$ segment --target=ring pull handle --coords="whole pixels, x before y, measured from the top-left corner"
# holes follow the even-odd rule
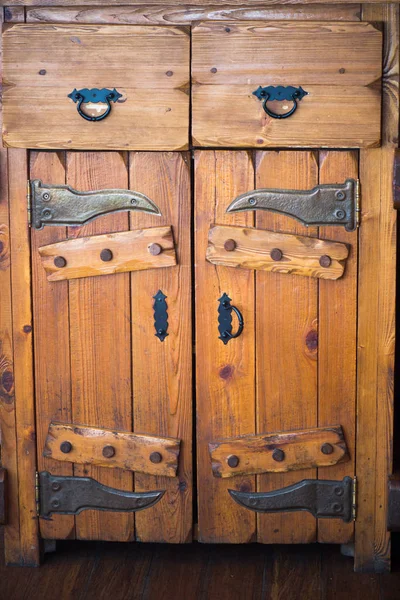
[[[104,88],[100,89],[96,88],[91,89],[85,88],[80,90],[75,89],[67,96],[77,103],[77,111],[80,116],[86,120],[91,122],[104,120],[110,113],[111,111],[111,102],[115,102],[123,96],[114,88],[113,90]],[[86,103],[95,104],[106,104],[106,110],[97,116],[87,115],[82,109],[82,104],[88,104]]]
[[[231,305],[231,298],[225,293],[219,298],[218,315],[218,324],[219,322],[218,330],[220,334],[219,338],[225,345],[232,339],[239,337],[243,331],[244,325],[243,317],[239,309],[235,306]],[[236,314],[238,321],[238,328],[236,333],[232,333],[232,310]]]
[[[259,99],[263,101],[263,110],[271,117],[277,119],[282,119],[287,118],[294,114],[298,106],[298,101],[302,100],[303,97],[309,93],[300,87],[296,88],[292,86],[269,86],[265,87],[259,86],[259,88],[252,93]],[[267,103],[274,100],[281,101],[287,100],[293,102],[293,106],[288,112],[280,114],[274,112],[268,108]]]

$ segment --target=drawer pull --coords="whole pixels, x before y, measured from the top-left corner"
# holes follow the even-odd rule
[[[111,90],[106,88],[99,89],[95,88],[90,89],[86,88],[79,90],[75,89],[67,96],[77,103],[77,110],[80,116],[86,120],[91,121],[100,121],[106,118],[111,111],[111,102],[115,102],[123,96],[115,89]],[[95,108],[100,114],[96,116],[86,114],[82,109],[82,104],[87,104],[88,107]],[[97,107],[90,106],[94,104],[104,105]],[[100,113],[100,112],[104,108],[104,112]]]
[[[259,86],[259,88],[252,93],[261,101],[263,101],[263,110],[271,117],[277,119],[282,119],[287,118],[294,114],[297,108],[297,101],[301,101],[304,96],[308,94],[302,87],[284,86],[269,86],[265,87]],[[285,100],[293,102],[293,106],[289,111],[282,114],[275,113],[269,109],[267,103],[274,100],[279,101],[283,101]]]
[[[219,324],[218,329],[220,334],[219,339],[221,339],[225,345],[232,339],[239,337],[243,331],[244,325],[243,317],[239,309],[231,304],[231,300],[225,292],[219,300],[218,315],[218,322]],[[238,329],[236,333],[232,335],[232,310],[234,311],[238,319]]]

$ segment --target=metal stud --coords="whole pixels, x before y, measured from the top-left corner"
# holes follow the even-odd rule
[[[69,441],[65,441],[61,443],[60,448],[60,449],[62,453],[67,454],[71,452],[72,448],[72,444]]]
[[[112,446],[108,445],[103,448],[102,453],[105,458],[112,458],[115,454],[115,448]]]
[[[321,447],[321,452],[326,455],[328,455],[332,454],[334,450],[333,446],[329,443],[324,443]]]
[[[236,468],[239,464],[239,457],[235,455],[230,455],[229,457],[228,455],[227,462],[228,466],[232,468]]]
[[[273,261],[279,261],[282,259],[283,255],[282,251],[280,249],[276,248],[275,248],[271,250],[270,255]]]
[[[159,255],[162,251],[162,247],[158,244],[156,243],[152,243],[148,248],[149,253],[154,256],[155,256]]]
[[[319,260],[319,263],[321,267],[327,268],[330,266],[332,261],[331,260],[330,256],[326,255],[322,255]]]
[[[61,256],[58,256],[54,258],[54,265],[58,268],[62,268],[66,266],[67,264],[67,262],[65,258]]]
[[[157,464],[161,462],[162,460],[162,455],[158,452],[152,452],[150,455],[150,461],[155,464]]]
[[[103,249],[100,254],[100,257],[103,262],[108,262],[112,260],[113,258],[113,254],[111,250],[109,249]]]
[[[272,456],[273,460],[277,462],[281,462],[284,461],[285,457],[285,452],[282,450],[277,448],[273,451]]]
[[[224,245],[224,249],[229,252],[233,251],[235,250],[237,245],[236,244],[235,240],[231,239],[229,239],[225,241]]]

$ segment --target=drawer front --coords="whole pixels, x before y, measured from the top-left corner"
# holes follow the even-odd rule
[[[192,73],[193,107],[193,143],[198,146],[247,147],[372,147],[380,144],[382,48],[382,34],[373,24],[362,22],[286,22],[261,23],[203,23],[193,29]],[[285,99],[268,101],[264,110],[265,96],[260,98],[254,94],[260,86],[269,88],[269,97],[274,98],[270,86],[276,91],[277,85],[285,88]],[[292,98],[293,91],[288,86],[305,91],[306,95],[297,100]],[[286,118],[275,118],[293,109],[294,113]]]
[[[189,54],[190,40],[187,31],[174,27],[91,25],[54,25],[20,24],[9,27],[4,34],[4,126],[3,137],[5,145],[24,148],[127,149],[173,150],[186,148],[188,143],[189,107]],[[89,117],[100,118],[107,109],[111,107],[108,116],[98,121],[88,120],[79,114],[78,109]],[[83,100],[81,107],[74,91],[82,92]],[[115,93],[108,101],[102,90]]]

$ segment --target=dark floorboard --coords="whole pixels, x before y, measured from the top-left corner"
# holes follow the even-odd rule
[[[391,574],[379,575],[353,573],[353,559],[341,555],[339,547],[330,545],[282,546],[269,547],[253,544],[246,546],[216,546],[198,544],[175,546],[148,544],[125,544],[85,542],[58,542],[56,553],[46,554],[43,565],[39,568],[4,567],[2,543],[0,549],[0,600],[171,600],[400,600],[400,539],[395,538],[393,546],[393,570]]]

